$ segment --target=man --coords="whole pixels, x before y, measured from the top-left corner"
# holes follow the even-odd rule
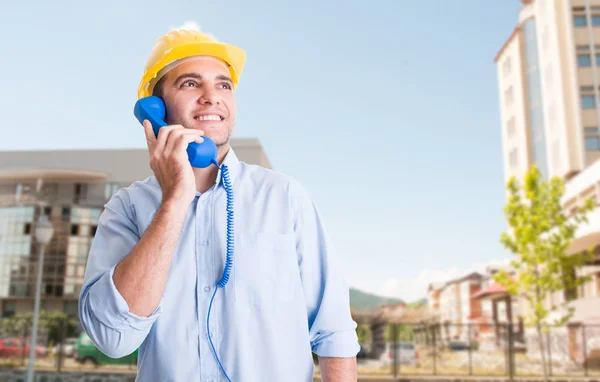
[[[294,179],[274,171],[240,162],[230,146],[236,115],[235,91],[246,55],[238,48],[218,42],[199,32],[179,30],[171,32],[159,39],[150,56],[138,93],[139,99],[153,94],[162,98],[166,105],[168,126],[162,127],[156,137],[148,120],[143,125],[154,175],[118,191],[105,206],[90,251],[79,306],[83,328],[101,351],[113,358],[126,356],[139,348],[138,380],[143,381],[296,381],[312,381],[313,369],[312,352],[318,354],[323,381],[356,381],[356,355],[359,349],[354,322],[350,316],[348,288],[341,275],[320,217],[306,190]],[[235,197],[234,258],[230,281],[214,297],[207,329],[207,314],[216,283],[222,278],[226,251],[226,195],[220,170],[216,166],[193,168],[185,151],[190,142],[202,142],[204,136],[212,138],[218,149],[217,162],[227,166]]]

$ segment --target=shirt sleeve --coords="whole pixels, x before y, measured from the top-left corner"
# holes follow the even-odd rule
[[[307,311],[310,337],[312,351],[322,357],[352,357],[356,356],[360,348],[356,331],[357,324],[352,318],[350,309],[349,294],[349,288],[338,263],[334,248],[328,236],[318,209],[306,190],[295,180],[290,185],[291,204],[294,212],[294,226],[300,270]]]
[[[138,242],[140,237],[131,209],[129,198],[126,191],[122,189],[113,196],[106,205],[99,219],[97,230],[91,246],[79,301],[79,311],[82,327],[94,343],[102,352],[110,357],[119,358],[130,354],[138,348],[144,340],[149,332],[153,323],[161,313],[162,300],[150,316],[144,317],[131,313],[127,303],[114,285],[113,276],[116,265],[128,255]]]

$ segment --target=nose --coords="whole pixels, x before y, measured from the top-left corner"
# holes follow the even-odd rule
[[[220,103],[220,99],[218,98],[218,94],[215,89],[211,86],[204,86],[203,89],[202,93],[199,98],[198,101],[200,104],[204,104],[217,105]]]

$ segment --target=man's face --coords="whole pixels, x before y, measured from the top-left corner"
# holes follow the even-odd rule
[[[236,107],[232,82],[227,67],[218,59],[207,57],[203,57],[182,63],[167,73],[163,80],[161,95],[166,105],[166,123],[171,124],[180,124],[186,128],[202,130],[205,136],[213,140],[217,146],[228,145],[230,137],[235,127]]]

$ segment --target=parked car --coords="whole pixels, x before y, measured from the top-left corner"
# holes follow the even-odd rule
[[[357,359],[363,359],[367,358],[367,349],[365,345],[361,343],[360,342],[360,347],[359,351],[357,355]]]
[[[74,338],[67,338],[63,341],[62,348],[63,352],[63,356],[68,357],[72,357],[76,351],[76,347],[78,339],[77,337],[72,337]],[[54,355],[58,355],[60,346],[60,344],[58,344],[53,347],[52,351]]]
[[[75,360],[80,363],[85,363],[90,362],[96,365],[104,365],[109,364],[113,365],[117,364],[124,365],[137,365],[138,351],[137,349],[129,355],[119,358],[111,358],[100,351],[85,332],[82,332],[77,340],[76,349],[74,356]]]
[[[24,353],[26,357],[29,355],[30,349],[29,341],[27,341],[23,338],[19,337],[8,337],[0,340],[0,357],[6,358],[13,357],[22,357]],[[35,352],[37,357],[43,357],[47,355],[47,348],[43,346],[36,346]]]
[[[403,365],[415,367],[419,367],[420,363],[419,354],[414,344],[415,343],[402,341],[396,344],[396,361],[398,365]],[[393,343],[387,343],[385,350],[382,354],[380,360],[385,368],[393,365],[394,355],[393,347]]]
[[[453,341],[450,341],[448,346],[450,350],[455,351],[467,351],[471,348],[467,342],[463,341],[455,340],[451,340]]]

